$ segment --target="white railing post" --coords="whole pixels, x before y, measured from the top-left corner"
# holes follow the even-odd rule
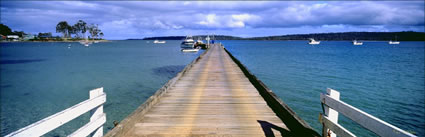
[[[331,137],[338,135],[342,136],[355,137],[355,135],[350,132],[346,129],[337,123],[338,117],[338,113],[340,113],[358,124],[371,131],[375,133],[376,135],[386,137],[416,137],[416,136],[399,128],[384,121],[367,113],[344,102],[339,99],[340,95],[338,91],[327,88],[327,94],[321,94],[320,96],[326,116],[319,115],[319,120],[323,125],[323,136],[327,136],[330,129],[332,132]]]
[[[90,122],[93,122],[99,118],[101,118],[103,114],[104,116],[103,109],[103,104],[99,106],[90,111],[91,116],[90,118]],[[103,87],[96,89],[90,91],[90,99],[97,97],[104,94],[103,91]],[[94,133],[92,137],[102,137],[103,135],[103,125],[94,131]]]
[[[36,122],[32,124],[6,135],[6,137],[16,137],[41,136],[55,129],[80,116],[81,115],[86,113],[90,111],[91,115],[90,122],[68,136],[73,137],[87,136],[94,131],[97,130],[93,136],[103,136],[103,125],[106,121],[106,115],[103,111],[103,105],[106,101],[106,94],[103,93],[103,88],[98,88],[90,91],[90,99],[86,100],[75,105],[43,119]]]
[[[323,110],[325,110],[325,114],[330,120],[331,121],[334,123],[338,123],[338,112],[335,110],[331,108],[330,108],[326,105],[324,105],[325,109]],[[332,98],[336,100],[339,100],[340,98],[340,93],[338,91],[328,88],[327,89],[327,94]],[[331,137],[336,137],[336,134],[331,131],[325,127],[322,127],[327,129],[323,131],[331,132],[330,133]]]

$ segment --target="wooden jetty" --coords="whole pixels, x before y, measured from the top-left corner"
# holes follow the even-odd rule
[[[104,136],[123,136],[127,137],[146,136],[237,136],[243,137],[250,136],[321,136],[310,128],[310,126],[301,119],[286,105],[269,90],[262,82],[258,80],[238,61],[219,44],[214,44],[199,57],[185,67],[185,69],[172,79],[160,89],[143,104],[113,129]]]

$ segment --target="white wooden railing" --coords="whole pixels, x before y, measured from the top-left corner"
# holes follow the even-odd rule
[[[338,112],[349,118],[360,125],[369,130],[380,136],[387,137],[414,137],[416,136],[403,130],[390,124],[367,113],[348,104],[344,102],[339,100],[340,94],[338,91],[328,88],[327,90],[327,94],[321,94],[320,97],[322,105],[323,110],[325,114],[319,114],[319,120],[321,124],[322,122],[323,128],[323,137],[327,137],[329,135],[332,137],[338,136],[347,137],[355,137],[355,135],[340,125],[338,123]]]
[[[91,115],[90,122],[85,125],[77,130],[69,136],[72,137],[76,137],[87,136],[94,132],[93,137],[99,137],[103,136],[103,125],[106,121],[106,116],[103,112],[103,105],[106,101],[106,95],[103,91],[103,87],[99,88],[89,91],[90,97],[91,98],[62,111],[50,116],[30,125],[20,129],[5,136],[8,137],[28,137],[41,136],[51,131],[72,120],[89,111]]]

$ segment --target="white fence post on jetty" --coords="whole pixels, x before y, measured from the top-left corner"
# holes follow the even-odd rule
[[[325,114],[329,119],[330,121],[334,123],[338,123],[338,113],[337,111],[333,109],[328,107],[325,104],[324,108],[325,106],[324,111],[325,109]],[[332,89],[328,88],[327,91],[327,93],[328,95],[336,100],[339,100],[340,98],[340,93]],[[327,130],[322,131],[327,134],[329,131],[331,136],[332,137],[336,137],[336,134],[332,134],[332,131],[326,128],[325,129]]]
[[[338,91],[328,88],[327,90],[327,94],[320,94],[321,103],[323,104],[325,115],[319,114],[319,120],[323,126],[323,133],[322,133],[324,137],[328,136],[329,131],[331,133],[331,137],[339,136],[346,137],[354,137],[356,136],[340,125],[338,123],[338,113],[340,113],[362,126],[367,129],[375,133],[380,136],[387,137],[414,137],[416,136],[403,130],[390,124],[375,117],[369,114],[346,103],[339,100],[340,93]]]
[[[90,98],[73,106],[55,114],[50,116],[30,125],[20,129],[5,136],[8,137],[26,137],[41,136],[51,131],[72,120],[89,111],[91,111],[91,115],[90,122],[85,125],[70,135],[68,136],[87,136],[91,134],[91,133],[95,131],[93,136],[98,137],[103,136],[103,125],[106,121],[106,116],[103,112],[103,105],[106,101],[106,95],[103,91],[103,87],[96,89],[90,91]]]
[[[90,111],[91,115],[90,122],[93,122],[100,118],[102,118],[104,114],[103,111],[103,105],[102,105]],[[90,99],[94,98],[103,94],[103,88],[98,88],[100,89],[97,89],[90,91]],[[103,122],[99,128],[95,131],[93,136],[91,137],[102,137],[103,135]],[[106,119],[105,117],[105,121],[106,123]]]

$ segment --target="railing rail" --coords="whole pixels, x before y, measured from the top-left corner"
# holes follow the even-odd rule
[[[339,100],[340,93],[338,91],[328,88],[327,90],[327,94],[321,94],[320,97],[323,108],[325,114],[319,114],[319,120],[323,126],[323,133],[322,133],[324,137],[330,135],[331,137],[335,137],[336,135],[341,136],[345,136],[354,137],[356,136],[340,125],[338,123],[338,113],[340,113],[362,126],[367,129],[375,133],[380,136],[387,137],[414,137],[416,136],[386,122],[367,113],[344,102]]]
[[[18,130],[5,136],[8,137],[20,137],[37,136],[41,136],[55,129],[89,111],[90,111],[91,115],[90,122],[85,125],[70,135],[68,136],[87,136],[94,132],[93,137],[99,137],[103,136],[103,125],[106,121],[106,116],[103,112],[103,105],[106,101],[106,95],[103,91],[103,87],[99,88],[89,91],[90,97],[91,98],[64,110],[41,120]]]

